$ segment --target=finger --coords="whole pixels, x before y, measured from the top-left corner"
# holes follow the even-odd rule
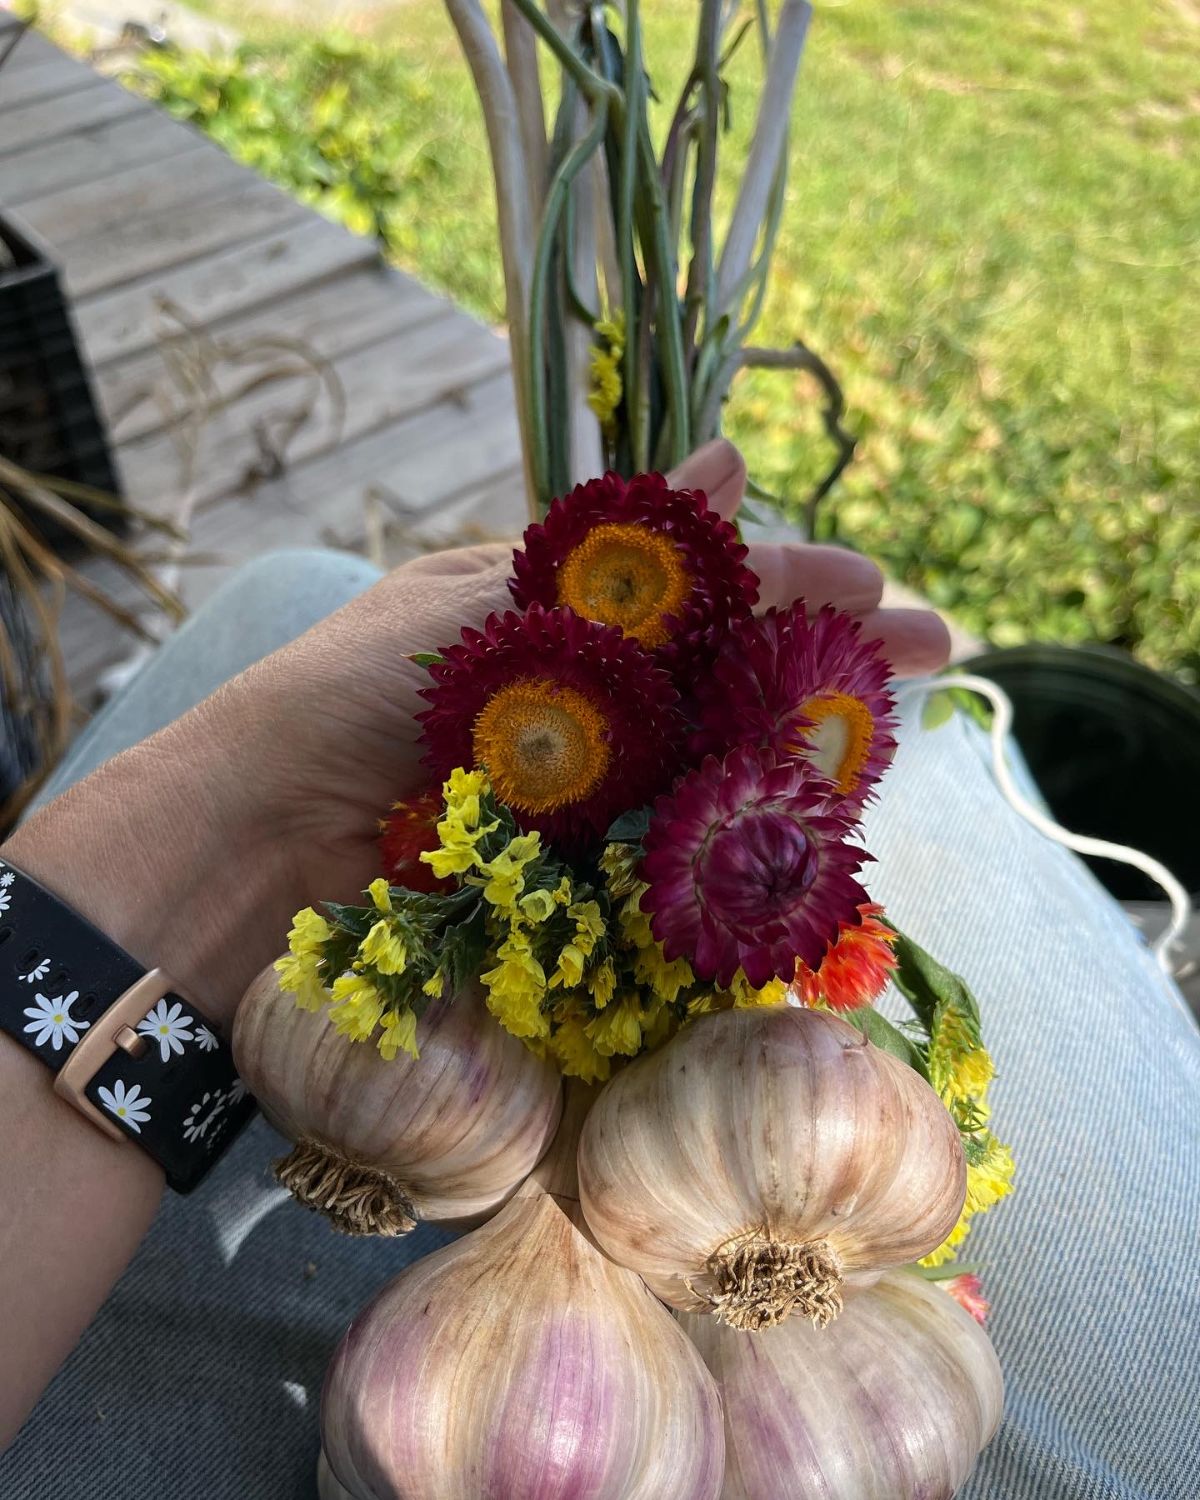
[[[736,447],[725,439],[717,438],[699,448],[667,475],[668,484],[674,487],[701,490],[705,495],[710,507],[728,521],[735,514],[744,496],[747,476],[744,460]]]
[[[951,644],[948,628],[938,615],[929,610],[911,609],[878,609],[865,616],[862,622],[862,635],[864,639],[879,641],[894,671],[901,676],[917,676],[940,670],[949,661]]]
[[[748,563],[760,580],[758,609],[763,610],[773,606],[783,608],[802,597],[813,610],[827,603],[854,614],[865,614],[876,609],[882,597],[883,578],[878,568],[867,559],[845,548],[816,544],[764,542],[750,545]]]

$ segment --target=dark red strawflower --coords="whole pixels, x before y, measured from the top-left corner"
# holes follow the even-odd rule
[[[398,802],[380,823],[379,848],[382,861],[382,872],[391,885],[429,893],[452,888],[453,881],[439,879],[428,864],[420,861],[419,854],[439,847],[436,825],[443,813],[443,802],[439,789],[433,788],[418,796]]]
[[[627,481],[611,472],[554,501],[543,523],[530,526],[514,556],[514,578],[509,585],[519,605],[567,606],[583,617],[618,628],[679,667],[710,655],[732,621],[748,617],[757,598],[757,578],[745,565],[746,550],[733,527],[710,508],[702,491],[672,490],[660,473],[640,475]]]
[[[767,746],[784,755],[808,758],[851,804],[860,807],[895,755],[895,701],[888,689],[892,673],[878,642],[861,639],[861,623],[827,605],[810,618],[801,599],[784,610],[769,609],[763,616],[733,623],[713,666],[696,684],[700,729],[693,742],[696,754],[722,753],[736,745]]]
[[[461,644],[446,649],[429,671],[434,684],[421,691],[431,706],[420,714],[430,770],[443,779],[454,767],[485,767],[497,799],[511,809],[521,827],[540,830],[550,841],[573,843],[601,838],[619,812],[648,803],[678,769],[684,732],[671,679],[636,641],[618,630],[582,619],[567,608],[544,609],[535,604],[524,614],[490,615],[482,631],[464,629]]]
[[[867,894],[853,877],[869,855],[847,841],[855,823],[828,783],[804,760],[779,758],[772,750],[740,747],[719,761],[713,756],[682,778],[671,794],[655,803],[640,874],[649,886],[640,903],[668,960],[686,957],[699,978],[728,987],[740,967],[753,987],[761,987],[774,977],[792,981],[798,960],[817,967],[843,923],[853,921]]]

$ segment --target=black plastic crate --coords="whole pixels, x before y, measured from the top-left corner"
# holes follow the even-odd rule
[[[0,208],[0,239],[8,253],[0,262],[0,453],[27,470],[85,484],[115,496],[119,494],[117,475],[55,265],[35,236],[10,213]],[[39,514],[31,518],[46,541],[63,550],[72,548],[72,538],[62,529]],[[119,533],[126,528],[122,514],[105,507],[84,507],[96,521]]]

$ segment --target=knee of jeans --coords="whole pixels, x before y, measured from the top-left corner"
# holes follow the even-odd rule
[[[221,608],[238,608],[247,600],[256,611],[280,610],[285,613],[325,615],[373,585],[381,575],[377,568],[360,556],[330,549],[301,548],[270,551],[247,561],[226,579],[208,604]]]

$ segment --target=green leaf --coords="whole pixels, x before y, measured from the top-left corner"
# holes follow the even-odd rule
[[[606,835],[606,842],[639,843],[645,838],[649,828],[651,817],[651,808],[646,807],[626,812],[618,817],[609,828]]]
[[[915,1043],[879,1012],[872,1007],[868,1006],[844,1013],[843,1018],[856,1028],[874,1045],[898,1058],[928,1080],[928,1073],[923,1055]]]
[[[921,717],[921,726],[923,730],[930,731],[940,727],[951,719],[955,711],[955,701],[951,691],[945,690],[930,695],[926,698]]]
[[[979,1042],[980,1018],[977,1003],[971,991],[964,980],[941,964],[925,950],[894,928],[898,932],[894,950],[899,964],[892,976],[893,982],[909,1002],[920,1023],[928,1033],[934,1029],[942,1009],[952,1007],[959,1013],[975,1041]]]
[[[416,652],[408,655],[407,659],[419,667],[427,669],[441,662],[443,658],[439,652]]]

